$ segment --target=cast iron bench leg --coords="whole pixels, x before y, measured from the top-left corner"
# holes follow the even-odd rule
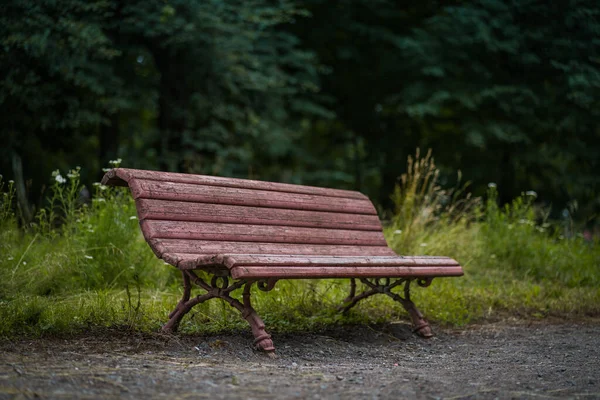
[[[251,305],[250,298],[251,295],[250,290],[252,285],[252,281],[245,284],[243,294],[243,304],[241,310],[237,305],[236,308],[240,309],[243,318],[247,320],[251,328],[253,334],[255,338],[254,345],[259,349],[266,352],[270,356],[274,355],[275,348],[271,339],[271,336],[266,332],[264,323],[260,317],[256,312]]]
[[[195,298],[190,301],[191,289],[190,277],[184,270],[182,272],[184,291],[182,298],[179,302],[176,307],[169,315],[169,321],[162,327],[162,331],[166,333],[173,333],[178,330],[179,324],[184,315],[188,313],[194,305],[198,304],[213,297],[208,292],[200,302],[199,299],[200,296]]]
[[[393,299],[401,303],[405,310],[410,314],[413,326],[413,332],[424,338],[432,338],[433,333],[429,324],[413,302],[410,300],[410,285],[411,281],[410,279],[406,281],[404,289],[404,297],[401,296],[388,290],[383,292]],[[417,281],[419,285],[425,287],[430,285],[431,279],[427,280],[421,280]]]
[[[354,277],[351,281],[351,287],[349,296],[344,300],[344,304],[339,308],[341,312],[346,312],[360,301],[373,295],[381,293],[387,295],[396,301],[400,302],[407,312],[410,314],[413,326],[413,332],[425,338],[429,338],[433,336],[431,328],[429,324],[410,298],[410,287],[411,279],[403,278],[391,283],[389,278],[385,278],[383,285],[379,279],[373,279],[359,278],[362,282],[371,289],[367,290],[356,296],[356,283]],[[392,292],[391,289],[403,283],[404,283],[404,297]],[[432,279],[416,280],[420,286],[426,287],[431,283]]]
[[[242,281],[238,281],[230,285],[227,277],[213,277],[211,281],[210,285],[205,282],[192,271],[183,271],[184,295],[175,310],[169,314],[169,321],[163,326],[162,331],[168,333],[172,333],[176,332],[180,322],[184,315],[190,311],[192,307],[205,301],[214,298],[219,298],[224,300],[239,311],[244,319],[248,322],[255,338],[254,344],[256,348],[265,352],[270,356],[274,356],[274,346],[270,335],[266,332],[264,323],[253,308],[250,301],[250,290],[253,282]],[[190,300],[191,290],[191,282],[192,282],[208,292],[204,295],[200,295]],[[243,303],[236,299],[230,296],[231,292],[241,287],[244,286],[243,297]],[[218,285],[218,279],[222,279],[221,286]]]

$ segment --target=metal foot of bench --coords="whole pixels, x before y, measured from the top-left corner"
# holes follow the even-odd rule
[[[219,298],[224,300],[239,311],[244,319],[248,322],[255,338],[254,345],[257,349],[263,351],[272,356],[275,349],[270,335],[266,332],[264,323],[253,308],[250,301],[250,290],[253,282],[241,280],[229,285],[229,281],[227,277],[220,277],[214,276],[209,284],[196,275],[193,271],[182,271],[184,287],[184,293],[182,298],[174,310],[169,315],[169,321],[162,327],[162,331],[166,333],[173,333],[177,331],[180,322],[184,315],[188,313],[194,306],[212,298]],[[205,290],[207,293],[190,299],[191,293],[191,282]],[[243,296],[243,303],[236,299],[230,296],[231,292],[242,287],[244,285]],[[267,291],[272,289],[274,285],[274,281],[267,284],[259,282],[259,289]],[[218,280],[221,280],[221,285],[219,286]]]
[[[183,270],[182,272],[183,284],[184,288],[184,292],[182,298],[173,311],[169,315],[169,321],[162,327],[162,331],[166,333],[175,333],[177,330],[181,319],[194,305],[186,305],[190,299],[191,293],[191,287],[190,278]]]
[[[413,279],[403,278],[399,279],[393,282],[388,278],[382,279],[376,278],[372,279],[364,278],[360,278],[361,282],[370,288],[364,291],[360,294],[356,296],[356,284],[355,279],[351,279],[351,286],[350,295],[344,300],[344,304],[339,308],[341,312],[346,312],[353,307],[360,301],[373,295],[378,294],[385,294],[396,301],[400,302],[409,314],[411,318],[413,326],[413,331],[422,337],[427,338],[433,337],[433,333],[429,324],[410,298],[410,284]],[[417,284],[425,288],[431,284],[432,278],[418,279]],[[404,297],[391,291],[395,287],[404,283]]]
[[[251,305],[250,298],[251,295],[250,290],[253,282],[248,282],[244,284],[243,297],[243,304],[237,300],[227,296],[227,298],[222,297],[231,305],[240,311],[242,316],[250,325],[254,338],[254,347],[259,350],[269,353],[273,353],[275,349],[270,335],[266,332],[264,323]]]

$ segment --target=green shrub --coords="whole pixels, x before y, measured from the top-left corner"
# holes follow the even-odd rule
[[[436,184],[437,170],[430,153],[420,159],[418,151],[415,159],[409,158],[407,173],[403,175],[393,195],[396,211],[391,224],[385,231],[389,244],[399,254],[422,255],[448,255],[459,261],[465,270],[465,276],[458,279],[436,279],[429,293],[415,290],[415,297],[430,317],[452,324],[458,324],[482,318],[494,318],[501,314],[547,315],[556,314],[563,316],[597,315],[600,311],[600,247],[597,242],[586,242],[581,236],[563,237],[559,225],[547,220],[548,213],[534,207],[535,193],[525,193],[503,207],[498,207],[496,187],[491,183],[485,201],[469,197],[463,187],[458,190],[443,190]]]
[[[58,170],[53,173],[53,180],[47,205],[37,213],[35,223],[19,229],[14,214],[6,211],[15,193],[10,186],[8,192],[4,193],[2,206],[2,256],[0,263],[1,299],[25,294],[45,296],[75,293],[86,290],[119,289],[138,286],[165,287],[173,282],[173,276],[164,268],[156,268],[160,263],[154,256],[141,236],[137,221],[135,206],[130,196],[122,190],[96,185],[96,193],[91,204],[81,203],[79,199],[80,186],[79,169],[69,171],[65,179]]]

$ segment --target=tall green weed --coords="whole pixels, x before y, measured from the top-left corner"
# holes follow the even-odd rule
[[[154,268],[158,263],[140,234],[137,224],[136,210],[131,197],[121,191],[96,184],[96,194],[90,204],[80,200],[81,187],[78,169],[70,170],[64,178],[58,170],[53,172],[47,205],[38,212],[34,223],[20,228],[14,214],[8,210],[13,201],[14,191],[9,185],[1,203],[2,251],[0,258],[0,299],[9,299],[26,294],[43,296],[62,295],[87,290],[133,287],[148,284],[161,287],[173,281],[164,269]]]
[[[407,173],[403,174],[393,196],[396,211],[391,224],[385,231],[388,242],[398,254],[413,255],[445,255],[457,259],[464,267],[465,275],[457,279],[436,279],[429,293],[415,291],[415,297],[429,316],[453,324],[497,316],[499,311],[504,312],[540,316],[555,314],[562,315],[597,315],[600,311],[600,247],[598,241],[585,241],[580,235],[562,236],[562,224],[547,220],[548,212],[535,206],[535,193],[528,191],[504,206],[498,205],[496,185],[490,184],[485,200],[468,197],[464,186],[459,189],[445,190],[437,185],[438,172],[430,153],[423,157],[417,152],[416,157],[409,159]]]
[[[497,193],[495,185],[490,185],[485,208],[484,219],[481,223],[482,244],[498,268],[509,267],[524,277],[536,281],[547,280],[572,287],[581,286],[600,286],[600,247],[597,239],[588,243],[579,234],[569,238],[564,237],[560,225],[547,220],[548,212],[535,208],[534,201],[536,196],[534,192],[524,193],[502,208],[497,205]]]
[[[547,219],[549,213],[535,206],[535,192],[527,192],[502,207],[498,205],[497,189],[495,184],[490,184],[485,201],[469,197],[464,186],[458,190],[444,190],[437,185],[438,172],[430,152],[424,158],[417,152],[415,159],[409,157],[408,172],[402,175],[393,195],[396,211],[391,225],[386,231],[390,244],[401,254],[444,254],[455,257],[469,268],[469,272],[483,275],[493,270],[508,270],[515,273],[517,277],[534,281],[549,281],[566,286],[600,286],[600,248],[598,241],[586,242],[579,234],[567,239],[562,234],[561,226]]]

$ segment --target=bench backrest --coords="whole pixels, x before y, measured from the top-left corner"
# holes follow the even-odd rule
[[[359,256],[396,255],[387,245],[375,208],[367,197],[359,192],[252,180],[118,168],[107,172],[102,181],[105,185],[129,186],[136,203],[141,228],[145,238],[159,258],[165,253],[222,254],[238,253],[253,254],[355,255]]]

